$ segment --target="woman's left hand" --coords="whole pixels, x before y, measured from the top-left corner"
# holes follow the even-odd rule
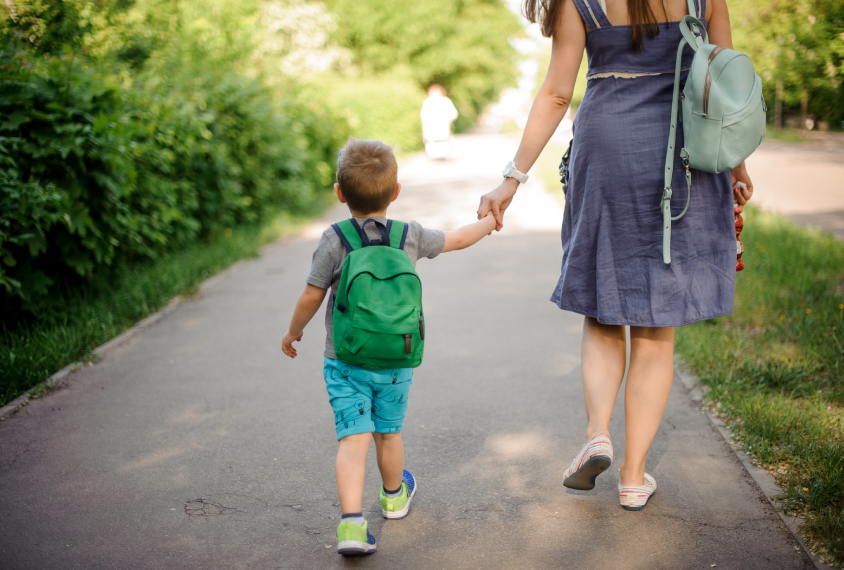
[[[731,183],[734,188],[734,196],[737,203],[735,210],[735,214],[741,214],[746,203],[751,199],[753,192],[753,185],[745,166],[744,162],[730,171],[732,181]],[[735,188],[736,182],[743,182],[747,187],[743,189],[741,187]]]
[[[512,178],[504,178],[500,185],[492,191],[482,196],[477,213],[478,220],[485,218],[491,212],[496,221],[496,231],[500,231],[503,226],[504,211],[508,208],[519,186],[519,182]]]

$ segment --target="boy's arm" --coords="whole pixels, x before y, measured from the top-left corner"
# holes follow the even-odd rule
[[[477,222],[462,227],[454,231],[448,232],[444,232],[445,238],[445,244],[442,250],[443,253],[466,248],[478,242],[486,235],[490,234],[496,227],[496,223],[494,217],[489,213],[485,218]]]
[[[295,358],[297,355],[297,350],[293,347],[292,343],[302,339],[304,329],[319,309],[325,297],[327,290],[307,284],[304,290],[297,301],[288,331],[284,336],[282,344],[282,350],[288,357]]]

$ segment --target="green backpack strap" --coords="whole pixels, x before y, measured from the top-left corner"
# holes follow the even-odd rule
[[[351,219],[336,223],[331,226],[341,241],[348,253],[363,247],[363,244],[356,225]]]
[[[679,119],[678,115],[680,82],[683,50],[687,44],[695,51],[702,45],[709,42],[705,26],[695,16],[696,12],[693,0],[687,0],[689,12],[679,24],[683,35],[678,47],[675,66],[675,76],[673,89],[669,136],[666,154],[664,178],[664,188],[661,200],[661,208],[663,216],[663,235],[662,246],[664,263],[668,265],[671,261],[670,249],[671,223],[683,217],[687,211],[690,203],[691,185],[691,177],[687,149],[681,149],[681,155],[685,169],[685,178],[687,186],[687,202],[682,212],[676,216],[671,216],[670,200],[673,192],[672,185],[676,138],[676,130]]]
[[[404,249],[409,228],[409,224],[394,220],[388,220],[387,229],[389,236],[389,246],[395,248],[402,250]]]
[[[403,250],[405,245],[409,227],[406,223],[392,220],[388,220],[385,226],[370,218],[361,222],[352,218],[331,225],[346,249],[350,253],[355,250],[374,245],[384,245]],[[380,240],[370,240],[364,229],[370,223],[375,223],[381,235]]]

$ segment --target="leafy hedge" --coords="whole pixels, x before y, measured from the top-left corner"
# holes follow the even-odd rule
[[[343,78],[343,90],[332,89],[332,83],[336,78],[331,75],[325,75],[317,79],[311,86],[314,98],[322,101],[336,113],[343,116],[357,137],[381,139],[399,150],[407,152],[422,148],[420,109],[426,97],[426,93],[407,74],[399,71],[389,73]]]
[[[300,102],[293,93],[277,101],[261,82],[226,69],[192,68],[187,73],[147,74],[128,83],[98,70],[76,55],[28,59],[25,52],[0,54],[0,301],[4,310],[24,308],[33,311],[58,285],[83,280],[119,261],[146,260],[237,224],[257,221],[280,209],[294,211],[312,202],[317,192],[331,183],[332,160],[347,131],[340,121]]]

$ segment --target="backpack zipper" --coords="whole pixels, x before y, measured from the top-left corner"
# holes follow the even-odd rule
[[[377,277],[371,272],[367,271],[356,274],[355,276],[348,285],[345,293],[346,295],[346,299],[348,299],[349,292],[354,282],[359,276],[367,274],[374,278],[374,279],[386,281],[403,275],[411,275],[415,277],[419,280],[421,290],[421,279],[419,279],[418,274],[413,273],[409,272],[405,272],[394,275],[387,279],[381,279]]]
[[[710,72],[710,67],[713,61],[725,48],[718,46],[713,49],[708,58],[707,67],[707,71],[705,79],[703,98],[703,116],[708,114],[710,91],[712,80]]]

